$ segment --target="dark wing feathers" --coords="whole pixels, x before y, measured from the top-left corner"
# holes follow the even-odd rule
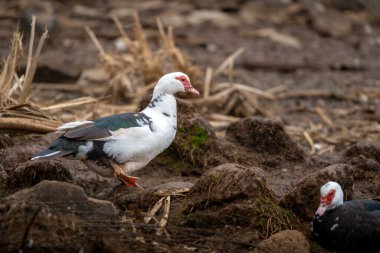
[[[380,211],[380,204],[379,202],[375,200],[365,199],[360,199],[358,200],[345,202],[345,206],[352,208],[352,209],[357,211],[361,210],[371,212],[376,211]]]
[[[122,128],[140,127],[151,124],[151,118],[143,113],[126,113],[124,114],[118,114],[100,118],[91,123],[84,124],[73,128],[67,131],[63,136],[70,139],[83,140],[93,140],[105,138],[112,136],[111,131],[115,131]]]
[[[111,136],[111,134],[107,129],[96,126],[96,123],[90,123],[82,125],[81,125],[71,129],[66,132],[63,136],[70,139],[84,140],[88,140],[105,138]]]

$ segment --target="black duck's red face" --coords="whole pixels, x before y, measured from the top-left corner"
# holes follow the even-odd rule
[[[181,76],[177,76],[176,79],[182,83],[185,91],[196,95],[199,95],[199,92],[194,88],[192,86],[189,79],[185,76],[183,75],[179,75]]]
[[[330,205],[335,196],[336,189],[335,191],[335,189],[331,189],[326,196],[323,197],[322,195],[320,198],[320,202],[321,204]]]
[[[320,204],[316,212],[316,215],[322,216],[331,204],[335,196],[336,190],[334,189],[330,189],[327,194],[328,195],[322,196],[321,194],[320,200]]]

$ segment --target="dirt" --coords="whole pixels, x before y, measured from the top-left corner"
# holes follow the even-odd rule
[[[161,17],[164,25],[173,25],[176,44],[201,72],[191,82],[203,93],[204,69],[211,66],[215,71],[223,61],[241,46],[245,51],[235,60],[232,78],[227,71],[215,76],[214,83],[232,81],[273,93],[274,98],[255,96],[248,99],[255,107],[252,111],[244,110],[246,100],[239,97],[234,107],[226,111],[225,107],[236,97],[236,92],[219,103],[201,106],[182,96],[178,101],[178,118],[177,135],[172,145],[136,174],[145,190],[127,189],[116,179],[97,176],[78,161],[59,159],[33,162],[29,160],[31,155],[45,148],[57,135],[18,134],[0,131],[0,232],[0,251],[73,252],[137,252],[327,252],[309,239],[310,220],[318,204],[319,187],[331,179],[342,184],[346,200],[377,197],[380,192],[380,140],[379,136],[380,108],[380,64],[379,60],[380,30],[380,5],[375,1],[179,1],[50,1],[0,1],[0,55],[2,59],[8,54],[11,35],[18,27],[25,32],[24,41],[28,39],[30,11],[40,12],[36,30],[39,35],[48,24],[50,36],[42,51],[34,80],[36,84],[30,95],[41,105],[86,96],[104,96],[94,87],[82,86],[85,80],[102,85],[102,75],[95,71],[101,64],[97,50],[83,28],[89,26],[107,51],[116,51],[114,42],[120,35],[109,14],[117,14],[128,33],[132,35],[132,11],[137,9],[148,38],[158,42],[159,34],[156,27],[156,17]],[[145,225],[144,216],[161,198],[172,192],[168,224],[163,231],[158,225],[163,209],[156,214],[156,220]],[[96,108],[77,106],[59,114],[59,119],[65,121],[86,115],[88,119],[115,113],[115,109],[108,109],[100,113]],[[211,114],[223,114],[239,119],[224,127],[215,126]],[[140,98],[142,108],[150,98]],[[119,100],[115,108],[126,101]]]

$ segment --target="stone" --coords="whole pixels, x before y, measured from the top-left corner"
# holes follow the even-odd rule
[[[237,25],[238,23],[236,19],[232,16],[228,14],[221,11],[215,10],[196,10],[191,13],[186,19],[187,23],[194,26],[198,26],[203,24],[206,23],[211,23],[218,26],[225,27],[232,27]]]
[[[65,182],[51,181],[43,181],[29,189],[21,190],[3,199],[0,205],[0,214],[1,218],[0,229],[2,232],[0,239],[0,252],[24,251],[49,252],[94,252],[95,245],[99,244],[99,239],[112,238],[117,238],[120,234],[121,225],[117,225],[120,220],[117,214],[117,211],[111,202],[90,198],[86,196],[82,188]]]
[[[295,216],[289,212],[280,207],[273,196],[273,192],[267,185],[264,171],[256,167],[246,167],[236,164],[229,164],[221,165],[207,171],[195,184],[182,202],[177,203],[177,207],[173,207],[173,212],[176,218],[176,225],[180,224],[183,226],[205,228],[225,228],[227,225],[231,230],[244,227],[262,236],[271,235],[277,229],[282,230],[290,227],[290,223],[295,220]],[[267,225],[270,218],[271,226]]]
[[[322,12],[318,12],[312,15],[312,23],[314,28],[323,35],[327,35],[333,37],[338,37],[346,35],[351,31],[352,25],[350,19],[340,12],[328,9]]]
[[[238,143],[252,150],[257,153],[283,156],[286,160],[293,161],[304,161],[305,157],[305,154],[299,145],[291,139],[285,131],[281,122],[277,120],[271,120],[252,117],[242,119],[230,124],[226,132],[226,139],[232,142]]]
[[[13,189],[17,189],[21,188],[30,187],[37,184],[43,180],[50,180],[65,181],[69,182],[73,179],[71,175],[69,170],[65,164],[60,161],[54,160],[38,160],[36,161],[30,161],[19,165],[16,169],[11,171],[9,175],[8,182],[8,188]]]
[[[300,232],[296,230],[285,230],[272,235],[272,236],[267,239],[259,243],[256,248],[251,253],[274,253],[272,252],[281,253],[310,253],[310,247],[308,242],[304,235]]]
[[[366,158],[370,158],[375,160],[380,163],[380,143],[378,142],[368,142],[364,141],[362,142],[356,143],[346,150],[343,156],[347,160],[351,158],[362,156]]]
[[[118,220],[117,211],[113,204],[108,201],[100,200],[87,197],[82,187],[65,182],[53,181],[44,180],[31,188],[21,190],[5,198],[4,201],[8,202],[21,202],[30,205],[43,205],[56,210],[59,212],[69,212],[81,218],[88,220],[96,218],[106,218],[110,220]]]
[[[353,166],[346,164],[334,164],[320,170],[307,176],[294,186],[295,187],[282,198],[280,204],[290,209],[304,219],[311,220],[319,204],[320,191],[320,187],[329,181],[336,181],[341,185],[345,195],[345,200],[351,200],[353,195],[354,173],[355,168]]]

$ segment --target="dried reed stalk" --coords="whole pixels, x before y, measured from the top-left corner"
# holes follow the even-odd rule
[[[3,66],[0,76],[0,107],[8,106],[17,102],[12,97],[14,91],[12,84],[13,79],[16,74],[16,70],[18,66],[22,56],[22,35],[17,32],[13,34],[12,41],[11,50]]]
[[[25,103],[30,92],[32,82],[37,66],[37,62],[42,49],[43,45],[45,41],[48,36],[48,31],[45,29],[44,33],[41,36],[38,43],[37,48],[34,55],[33,54],[34,35],[35,31],[35,23],[36,19],[33,15],[31,29],[31,35],[30,40],[28,57],[27,62],[27,66],[25,75],[25,79],[23,83],[23,88],[20,95],[19,99],[19,103]]]

